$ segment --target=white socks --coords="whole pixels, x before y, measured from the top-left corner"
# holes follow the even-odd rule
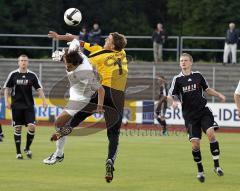
[[[63,154],[64,147],[66,140],[66,136],[61,137],[60,139],[56,141],[56,153],[55,151],[56,156],[62,156]]]

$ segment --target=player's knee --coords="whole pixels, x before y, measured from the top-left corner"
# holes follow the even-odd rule
[[[21,134],[22,128],[21,126],[15,126],[14,129],[14,133],[17,134]]]
[[[200,140],[193,140],[191,141],[192,145],[192,150],[200,150]]]
[[[27,126],[29,131],[35,131],[36,126],[33,124],[28,124]]]
[[[192,150],[199,150],[200,149],[200,145],[192,145]]]
[[[210,142],[212,142],[216,140],[215,134],[213,129],[208,129],[206,133],[208,138]]]

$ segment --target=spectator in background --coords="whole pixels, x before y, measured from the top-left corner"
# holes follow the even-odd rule
[[[93,44],[96,44],[101,45],[101,30],[98,23],[94,23],[93,25],[93,29],[89,32],[89,37],[88,41]]]
[[[79,34],[79,40],[86,41],[88,41],[88,37],[89,35],[87,31],[87,28],[84,26],[83,26],[80,31]]]
[[[229,25],[229,29],[226,31],[225,40],[224,52],[223,59],[223,65],[224,65],[228,62],[228,58],[230,51],[231,53],[231,62],[232,64],[236,64],[237,50],[238,37],[239,37],[238,31],[235,29],[235,25],[234,23],[230,23]]]
[[[79,34],[79,38],[78,39],[82,41],[87,42],[89,37],[89,34],[87,30],[86,26],[83,26],[80,31]],[[89,51],[85,50],[87,49],[81,48],[83,53],[86,55],[89,55]]]
[[[163,25],[161,23],[157,23],[156,28],[153,33],[152,36],[153,43],[154,59],[155,63],[160,62],[162,62],[162,48],[164,43],[166,39],[166,34],[163,28]]]

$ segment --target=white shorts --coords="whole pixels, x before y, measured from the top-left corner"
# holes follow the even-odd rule
[[[86,100],[77,101],[73,100],[69,100],[64,110],[65,111],[70,115],[73,116],[78,112],[82,110],[90,101],[90,99],[84,99]]]

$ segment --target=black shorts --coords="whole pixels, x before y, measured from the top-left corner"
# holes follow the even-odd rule
[[[20,109],[12,108],[12,123],[13,127],[16,126],[24,125],[27,126],[29,124],[35,124],[35,112],[33,106],[32,108],[22,109]]]
[[[124,100],[125,96],[123,91],[116,90],[105,86],[102,87],[105,89],[104,105],[103,109],[105,110],[104,115],[104,116],[106,123],[106,127],[109,131],[109,129],[113,129],[112,126],[117,131],[119,130],[121,126],[123,113],[124,105]],[[92,97],[89,104],[73,116],[72,120],[70,121],[70,125],[71,127],[75,127],[77,126],[88,117],[92,115],[94,110],[96,110],[98,100],[98,96],[96,92]]]
[[[205,107],[201,113],[200,111],[200,114],[198,118],[190,119],[185,118],[185,126],[186,126],[190,142],[193,139],[201,139],[202,135],[202,130],[205,134],[209,128],[214,128],[214,130],[217,130],[219,127],[215,121],[214,122],[214,117],[212,113],[208,107]]]

